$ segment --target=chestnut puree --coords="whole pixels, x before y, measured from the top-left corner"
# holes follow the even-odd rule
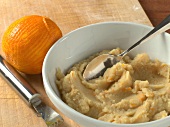
[[[57,78],[56,83],[59,89],[62,98],[64,102],[74,109],[81,113],[93,118],[108,122],[123,123],[140,123],[145,122],[152,121],[166,117],[170,114],[170,100],[169,65],[163,63],[158,60],[151,60],[147,54],[143,53],[138,55],[132,59],[128,56],[125,56],[123,60],[118,63],[107,69],[103,76],[101,76],[98,78],[87,81],[83,79],[82,74],[86,66],[92,59],[101,54],[110,52],[108,53],[115,55],[120,54],[123,50],[117,48],[110,51],[106,50],[89,57],[89,58],[80,62],[76,64],[70,69],[65,76],[58,68],[56,75]]]

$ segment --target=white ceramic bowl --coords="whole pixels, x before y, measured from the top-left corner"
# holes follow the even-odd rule
[[[76,111],[63,102],[60,98],[55,82],[55,74],[58,67],[64,72],[74,64],[79,61],[95,53],[104,49],[112,49],[118,47],[125,49],[129,47],[142,37],[149,31],[153,28],[148,26],[133,23],[121,22],[105,22],[103,23],[93,24],[78,29],[71,32],[64,36],[53,45],[48,52],[44,60],[42,73],[44,85],[47,94],[55,106],[65,115],[76,122],[83,127],[142,127],[166,127],[170,126],[170,116],[162,119],[151,122],[136,124],[119,124],[100,121],[89,117],[82,114]],[[163,62],[170,64],[170,34],[164,33],[146,42],[139,46],[129,54],[133,55],[144,52],[148,53],[151,58],[157,58]]]

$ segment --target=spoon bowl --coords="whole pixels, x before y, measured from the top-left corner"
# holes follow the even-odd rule
[[[106,70],[111,67],[118,62],[128,53],[136,47],[140,45],[141,43],[145,42],[150,39],[158,35],[163,32],[164,32],[170,28],[170,15],[169,15],[158,25],[142,38],[137,42],[134,44],[129,48],[120,54],[114,56],[109,54],[104,54],[100,55],[92,60],[86,67],[83,74],[84,79],[89,80],[95,78],[96,78],[103,75]]]

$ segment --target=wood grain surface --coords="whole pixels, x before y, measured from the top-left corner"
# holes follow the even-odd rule
[[[158,25],[164,18],[170,14],[170,0],[139,0],[140,3],[147,15],[153,25],[154,26]],[[169,33],[170,33],[170,30],[166,31]]]
[[[63,35],[77,28],[90,24],[99,22],[112,21],[121,21],[134,22],[148,25],[152,25],[149,20],[141,6],[137,0],[0,0],[0,38],[2,41],[2,37],[5,30],[12,22],[26,15],[41,15],[46,16],[50,18],[58,24],[62,31]],[[46,127],[44,121],[40,118],[36,116],[32,109],[27,107],[27,106],[5,81],[5,80],[0,77],[0,127]],[[70,119],[65,116],[59,111],[58,111],[50,101],[45,93],[42,81],[42,75],[23,75],[31,85],[42,95],[42,99],[49,105],[57,111],[64,118],[65,122],[59,127],[81,127]]]

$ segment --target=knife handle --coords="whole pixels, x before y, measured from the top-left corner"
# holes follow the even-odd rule
[[[1,55],[0,56],[0,73],[5,80],[10,84],[23,99],[30,107],[31,105],[31,104],[37,101],[38,98],[39,100],[40,94],[37,93],[30,85],[19,73],[19,72],[6,61],[5,61]]]

